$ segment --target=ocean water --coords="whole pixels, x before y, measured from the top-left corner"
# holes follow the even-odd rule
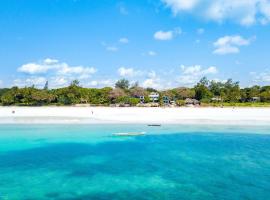
[[[104,200],[125,199],[133,200],[148,199],[158,200],[162,199],[183,200],[187,199],[210,200],[265,200],[270,199],[270,127],[210,126],[191,126],[164,125],[160,127],[149,127],[145,125],[0,125],[0,200],[59,200],[100,199]],[[119,132],[146,132],[145,136],[127,137],[116,137],[111,134]]]

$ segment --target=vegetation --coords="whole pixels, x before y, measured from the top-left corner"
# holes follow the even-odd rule
[[[270,106],[270,86],[255,86],[241,89],[238,82],[234,82],[231,78],[225,82],[209,81],[205,76],[192,88],[181,87],[162,91],[159,91],[153,88],[141,88],[137,82],[131,86],[128,80],[122,79],[116,82],[115,88],[107,87],[99,89],[95,88],[85,88],[81,87],[79,81],[75,80],[67,87],[55,89],[49,89],[49,84],[47,81],[43,89],[38,89],[33,86],[31,87],[20,88],[16,87],[0,89],[0,104],[5,106],[12,105],[32,106],[53,105],[69,105],[80,104],[103,105],[107,106],[111,104],[127,105],[135,106],[141,102],[141,97],[144,97],[143,102],[148,104],[149,100],[148,95],[152,92],[157,92],[160,96],[160,103],[162,106],[162,97],[166,96],[178,106],[184,106],[186,99],[196,99],[200,101],[202,106]]]

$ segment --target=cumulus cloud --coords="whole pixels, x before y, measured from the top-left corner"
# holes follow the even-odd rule
[[[208,68],[204,69],[199,65],[190,66],[186,66],[182,65],[181,68],[183,74],[186,74],[195,76],[202,75],[213,74],[217,73],[217,68],[213,66],[212,66]]]
[[[40,74],[45,73],[50,69],[53,67],[45,63],[37,64],[39,63],[28,63],[23,65],[19,68],[18,67],[18,72],[22,72],[28,74]]]
[[[57,59],[46,58],[44,61],[44,63],[48,65],[55,64],[59,62]]]
[[[161,88],[160,78],[158,77],[155,71],[150,71],[147,76],[147,78],[143,81],[142,86],[146,88]]]
[[[253,78],[253,81],[257,83],[261,83],[270,82],[270,71],[268,70],[265,71],[260,73],[254,72],[250,72],[250,74]]]
[[[223,55],[228,54],[232,54],[239,53],[240,49],[238,48],[241,46],[248,46],[252,40],[253,39],[246,39],[241,36],[237,35],[233,36],[225,36],[220,38],[213,44],[215,48],[216,49],[212,52],[215,54]]]
[[[65,63],[64,62],[57,72],[58,74],[65,75],[78,75],[82,76],[85,75],[90,75],[96,73],[97,70],[95,68],[91,67],[87,67],[79,66],[71,67],[69,66]]]
[[[131,77],[141,74],[141,71],[133,69],[134,68],[120,67],[118,70],[118,74],[123,77]]]
[[[121,38],[120,37],[119,42],[125,44],[129,43],[129,42],[128,38]]]
[[[114,46],[108,46],[107,45],[106,50],[112,52],[117,52],[118,51],[118,47]]]
[[[143,87],[148,88],[159,88],[160,86],[159,82],[158,81],[160,80],[156,79],[153,79],[149,78],[145,80],[144,79],[143,85],[142,83]]]
[[[94,80],[90,82],[88,86],[93,87],[113,87],[115,83],[117,80],[107,79],[103,79],[105,80]]]
[[[242,25],[249,26],[258,23],[265,24],[270,22],[270,0],[217,0],[213,1],[209,0],[162,0],[163,3],[172,10],[173,14],[176,15],[181,13],[186,12],[196,15],[200,17],[202,16],[208,19],[218,22],[222,22],[226,20],[231,20]]]
[[[186,66],[182,65],[181,68],[181,74],[178,79],[178,81],[179,83],[184,85],[191,86],[193,85],[200,80],[203,76],[217,74],[218,72],[217,68],[215,66],[211,66],[207,68],[204,68],[199,65],[190,66]]]
[[[124,15],[128,15],[129,13],[127,9],[124,5],[119,5],[119,10],[120,14]]]
[[[200,0],[163,0],[161,1],[165,3],[167,7],[170,7],[175,15],[179,13],[181,11],[186,11],[191,10],[196,6],[199,1]]]
[[[154,34],[154,38],[157,40],[171,40],[173,37],[173,32],[171,31],[158,31]]]
[[[148,54],[150,56],[156,56],[158,54],[154,51],[149,51]]]
[[[56,77],[52,77],[50,80],[50,85],[55,88],[67,86],[72,80],[70,78],[57,76]]]
[[[25,64],[18,68],[18,72],[31,76],[24,79],[18,79],[14,80],[14,84],[19,86],[26,85],[34,85],[39,86],[45,83],[47,79],[51,82],[51,87],[61,87],[69,84],[72,80],[77,79],[83,80],[89,78],[98,71],[95,67],[75,66],[71,66],[64,62],[61,62],[55,59],[48,58],[38,62],[33,62]]]
[[[45,77],[30,77],[26,79],[16,79],[13,81],[14,85],[15,85],[19,87],[30,86],[35,85],[37,87],[43,87],[45,84],[47,80]]]
[[[51,72],[64,75],[89,75],[93,74],[97,71],[94,67],[74,66],[70,66],[66,63],[64,62],[60,62],[57,60],[48,58],[40,62],[34,62],[25,64],[18,68],[18,71],[27,74],[33,75],[40,74],[44,74],[48,72]]]
[[[201,35],[202,34],[206,31],[202,28],[198,28],[200,29],[197,29],[197,34]]]
[[[161,30],[154,33],[154,39],[159,40],[163,40],[163,41],[167,40],[171,40],[176,36],[182,33],[182,30],[179,28],[177,28],[173,30],[165,31]]]

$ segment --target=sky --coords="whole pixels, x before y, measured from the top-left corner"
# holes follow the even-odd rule
[[[49,81],[49,88],[63,87],[69,85],[72,80],[78,79],[83,87],[98,87],[113,86],[118,79],[126,78],[132,83],[138,81],[140,86],[162,89],[184,86],[191,87],[205,75],[209,80],[224,81],[230,78],[240,82],[241,87],[255,85],[270,85],[270,0],[120,0],[11,0],[0,0],[0,88],[15,86],[21,87],[34,85],[41,88]]]

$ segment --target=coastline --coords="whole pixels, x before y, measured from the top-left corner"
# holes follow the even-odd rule
[[[180,124],[192,124],[235,125],[270,125],[270,108],[242,108],[240,107],[232,108],[198,107],[194,108],[183,107],[173,108],[150,108],[130,107],[126,108],[98,107],[78,107],[74,106],[66,107],[55,107],[50,106],[46,107],[0,107],[0,124]]]

